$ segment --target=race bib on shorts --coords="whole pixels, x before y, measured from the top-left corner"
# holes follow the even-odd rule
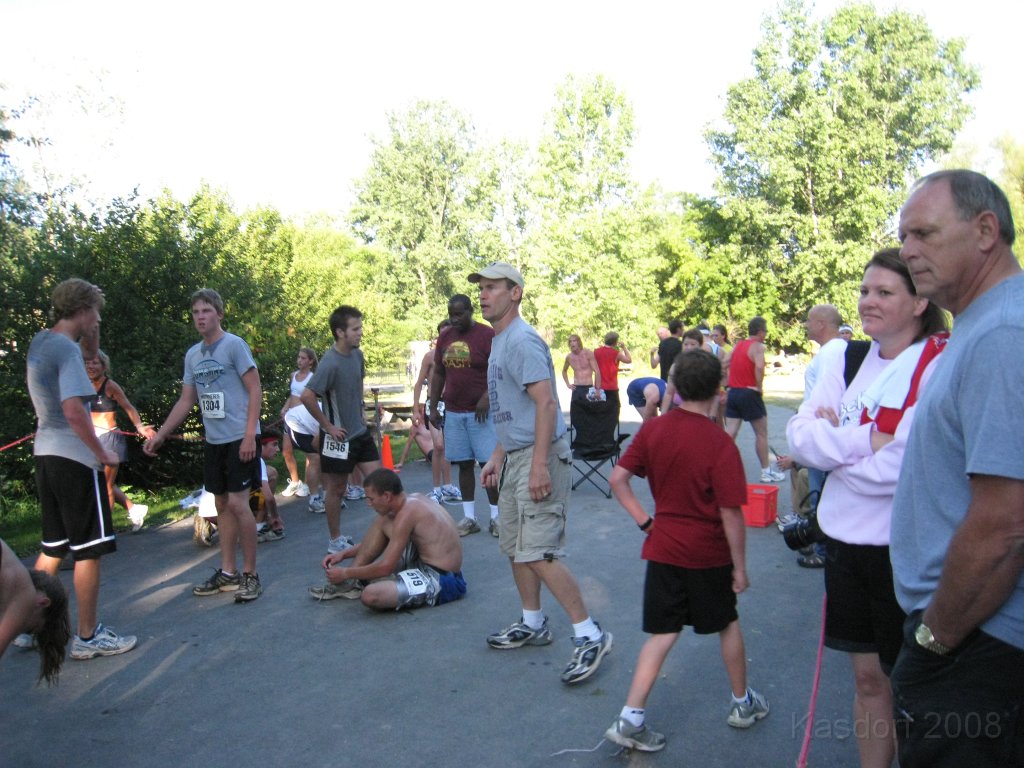
[[[425,594],[428,589],[428,581],[424,574],[418,569],[411,569],[409,570],[400,571],[397,575],[404,584],[410,598],[415,598]]]
[[[221,392],[208,392],[200,394],[200,403],[200,407],[203,418],[222,419],[226,417],[224,405],[224,394]]]
[[[347,460],[349,453],[349,445],[348,441],[341,442],[325,432],[323,438],[322,450],[321,452],[324,457],[343,460]]]

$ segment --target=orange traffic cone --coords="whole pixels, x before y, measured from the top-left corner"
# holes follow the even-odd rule
[[[383,467],[393,470],[395,469],[391,444],[390,440],[390,436],[385,434],[383,437],[382,448],[381,448]]]

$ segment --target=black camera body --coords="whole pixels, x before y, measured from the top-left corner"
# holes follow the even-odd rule
[[[807,516],[785,526],[782,531],[784,541],[791,550],[800,550],[817,543],[825,541],[827,537],[821,529],[818,522],[816,509],[814,509]]]

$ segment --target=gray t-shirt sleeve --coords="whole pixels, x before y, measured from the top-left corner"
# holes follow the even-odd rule
[[[970,376],[970,386],[957,383],[957,405],[964,437],[965,464],[967,473],[996,476],[1024,480],[1024,410],[1015,405],[1024,377],[1024,357],[1016,352],[1024,348],[1024,329],[1003,326],[995,328],[978,337],[976,343],[963,353],[965,358],[962,370],[980,372],[985,374]]]

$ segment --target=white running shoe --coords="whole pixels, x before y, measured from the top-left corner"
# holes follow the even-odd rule
[[[143,526],[145,518],[148,513],[148,505],[142,504],[133,504],[132,508],[128,511],[128,516],[132,524],[132,532],[138,532]]]
[[[282,496],[289,497],[295,495],[298,490],[303,483],[300,481],[295,481],[289,480],[289,481],[285,488],[281,492]]]
[[[97,656],[107,656],[125,653],[135,647],[138,639],[134,636],[119,636],[112,630],[99,623],[96,628],[94,636],[91,640],[85,641],[75,634],[70,657],[76,660],[84,660],[93,658]]]
[[[462,502],[462,495],[460,489],[456,486],[452,484],[448,484],[441,487],[442,498],[444,503],[451,503]]]
[[[334,539],[330,539],[327,550],[328,554],[334,554],[345,550],[353,546],[354,544],[353,538],[341,535]]]

